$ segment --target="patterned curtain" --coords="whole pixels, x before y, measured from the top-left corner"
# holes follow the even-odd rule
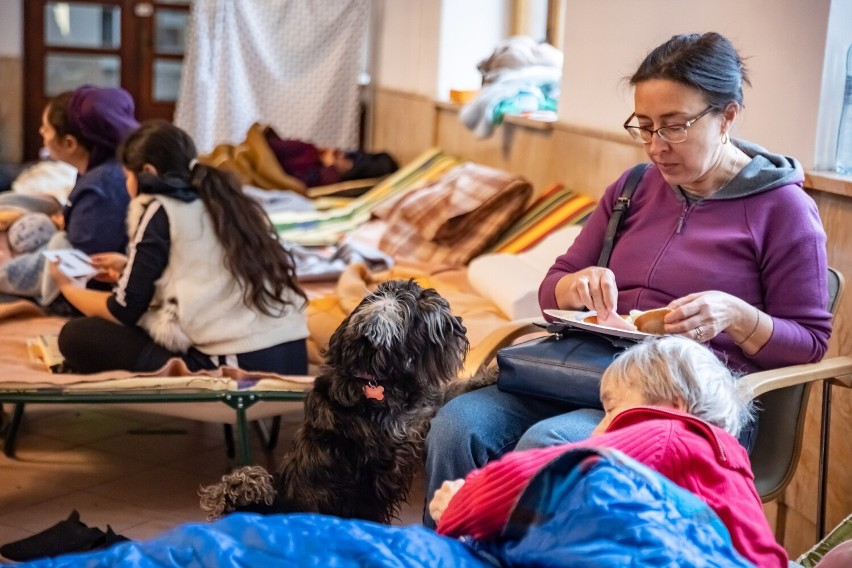
[[[216,144],[240,142],[254,121],[271,126],[280,136],[308,141],[321,145],[348,149],[357,147],[359,106],[357,81],[367,29],[370,0],[196,0],[193,4],[188,31],[187,48],[174,122],[193,136],[201,153],[209,152]]]

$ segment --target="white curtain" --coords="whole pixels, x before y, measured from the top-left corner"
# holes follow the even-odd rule
[[[191,12],[181,86],[174,122],[193,136],[201,153],[209,152],[217,143],[235,143],[243,140],[251,123],[258,122],[272,126],[283,138],[296,138],[324,146],[357,148],[359,107],[357,82],[367,28],[370,0],[195,0]]]

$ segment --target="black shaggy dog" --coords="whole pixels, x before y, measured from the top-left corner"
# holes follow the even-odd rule
[[[413,476],[422,465],[423,442],[431,419],[443,401],[445,386],[458,376],[469,347],[462,321],[451,313],[448,302],[433,289],[423,289],[414,282],[397,280],[382,283],[377,291],[367,296],[332,335],[325,357],[326,361],[305,402],[305,421],[275,476],[258,466],[242,467],[224,476],[219,484],[200,489],[201,505],[212,519],[234,510],[268,513],[311,512],[388,523],[398,515],[399,505],[407,499]]]

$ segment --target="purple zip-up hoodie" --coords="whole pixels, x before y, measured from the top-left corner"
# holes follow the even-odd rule
[[[831,316],[827,309],[827,277],[826,238],[815,203],[802,188],[804,177],[800,164],[793,158],[773,154],[756,145],[739,140],[734,143],[752,159],[721,191],[691,204],[680,188],[669,185],[654,165],[648,168],[635,192],[615,244],[609,265],[619,289],[618,313],[627,313],[632,309],[646,310],[665,306],[673,300],[700,291],[719,290],[741,298],[773,317],[774,330],[770,339],[757,353],[748,358],[726,333],[721,333],[708,344],[734,371],[747,372],[818,361],[825,355],[831,330]],[[557,258],[538,290],[541,309],[557,308],[555,286],[562,276],[596,264],[613,206],[626,180],[627,171],[610,187],[569,250]]]

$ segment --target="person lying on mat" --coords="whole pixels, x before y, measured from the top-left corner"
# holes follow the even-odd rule
[[[181,357],[191,370],[208,369],[225,364],[247,370],[304,375],[307,371],[305,295],[296,282],[292,258],[279,242],[273,226],[257,202],[243,194],[237,182],[227,173],[196,162],[196,146],[185,132],[165,121],[147,122],[129,136],[118,150],[131,200],[128,217],[130,243],[126,257],[119,255],[95,257],[96,266],[107,274],[121,273],[111,294],[79,288],[54,265],[50,268],[64,296],[87,317],[70,320],[62,329],[57,342],[68,366],[75,372],[88,373],[118,369],[143,372],[159,369],[172,357]]]
[[[270,127],[265,127],[264,132],[266,140],[285,172],[305,183],[306,187],[310,187],[333,184],[345,181],[382,177],[398,170],[398,163],[387,153],[368,153],[360,151],[318,146],[306,141],[282,138]]]
[[[742,109],[742,84],[749,81],[741,59],[731,42],[717,33],[678,35],[651,51],[628,81],[634,88],[634,110],[623,125],[652,161],[638,184],[606,269],[595,266],[602,250],[606,227],[628,173],[611,185],[568,251],[556,259],[539,288],[541,309],[592,309],[603,315],[664,307],[673,309],[665,318],[665,332],[705,342],[735,371],[748,372],[818,361],[825,354],[832,325],[827,306],[826,238],[815,203],[802,189],[804,174],[798,161],[731,137],[731,130]],[[513,395],[489,386],[450,400],[433,419],[427,440],[426,477],[428,499],[445,479],[457,479],[513,448],[528,448],[586,439],[601,416],[601,411]],[[740,436],[746,448],[752,445],[750,428]],[[424,522],[432,527],[432,519],[424,515]]]
[[[480,540],[497,537],[516,498],[539,469],[567,451],[581,447],[605,447],[618,450],[659,472],[680,486],[696,494],[716,512],[727,528],[737,551],[758,566],[787,567],[786,551],[775,540],[756,490],[747,454],[735,437],[748,422],[753,410],[751,402],[737,391],[736,378],[707,347],[684,337],[668,336],[642,342],[620,354],[603,375],[600,392],[605,414],[590,438],[582,442],[507,453],[504,457],[468,474],[465,480],[445,481],[429,505],[430,513],[437,522],[437,533],[455,537],[470,536]]]

